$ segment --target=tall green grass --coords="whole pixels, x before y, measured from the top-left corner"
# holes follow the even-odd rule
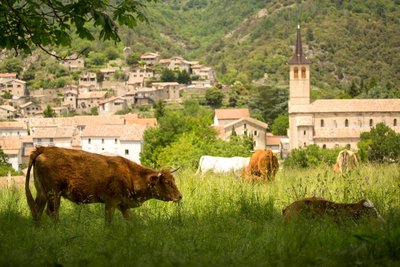
[[[279,170],[275,182],[264,184],[243,183],[233,175],[218,175],[208,174],[199,178],[190,170],[182,170],[176,175],[178,185],[184,197],[180,204],[151,200],[133,211],[132,221],[126,222],[117,212],[111,225],[105,225],[103,204],[77,205],[65,200],[61,203],[60,223],[56,225],[44,214],[41,227],[34,227],[22,188],[0,189],[0,266],[232,266],[395,266],[400,264],[400,169],[398,165],[366,165],[349,174],[339,175],[332,173],[330,166],[304,170]],[[314,221],[298,220],[284,223],[281,216],[281,210],[292,202],[300,198],[313,195],[321,196],[334,201],[353,202],[366,197],[373,202],[387,222],[383,223],[372,220],[364,220],[357,224],[351,221],[338,225],[328,221]]]

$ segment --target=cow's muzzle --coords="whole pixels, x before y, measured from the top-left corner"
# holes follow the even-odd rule
[[[182,195],[178,195],[173,201],[174,202],[178,202],[184,197]]]

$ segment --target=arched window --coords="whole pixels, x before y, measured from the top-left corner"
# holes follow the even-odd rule
[[[345,119],[345,127],[348,127],[349,125],[349,123],[348,119]]]
[[[294,78],[299,78],[299,71],[298,67],[294,67]]]
[[[320,122],[320,127],[324,127],[324,120],[322,118]]]
[[[306,78],[306,69],[307,68],[303,67],[301,69],[301,78]]]
[[[393,126],[397,126],[397,119],[394,119],[393,122]]]
[[[369,122],[369,126],[372,127],[373,125],[373,119],[370,119]]]

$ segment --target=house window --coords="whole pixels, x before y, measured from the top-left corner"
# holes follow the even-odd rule
[[[88,144],[91,144],[91,139],[89,137],[88,142]]]
[[[52,142],[55,140],[52,138],[49,139],[51,143]]]
[[[299,71],[298,67],[295,67],[294,70],[294,76],[295,80],[297,78],[299,78]]]
[[[115,141],[115,144],[117,144],[117,139],[113,140]]]
[[[397,119],[394,119],[393,122],[393,126],[397,126]]]
[[[244,125],[244,129],[247,129],[247,125],[245,123]]]
[[[129,150],[127,149],[125,149],[125,155],[129,155]]]
[[[348,127],[349,125],[349,123],[348,119],[345,119],[345,127]]]
[[[346,149],[351,149],[351,144],[346,144]]]
[[[373,119],[370,119],[369,122],[369,126],[372,127],[373,125]]]
[[[306,130],[304,130],[303,134],[306,135]]]
[[[338,121],[334,120],[334,128],[337,128],[337,122]]]
[[[104,144],[104,139],[102,139],[102,144]]]
[[[321,127],[324,127],[324,121],[325,120],[321,119],[320,124]]]
[[[307,68],[303,67],[301,69],[301,78],[306,78],[306,69]]]
[[[256,130],[254,130],[253,134],[254,136],[258,136],[258,131]]]
[[[322,148],[325,149],[326,149],[326,144],[323,144]]]

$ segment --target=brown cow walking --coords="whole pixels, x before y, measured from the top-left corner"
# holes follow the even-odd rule
[[[279,165],[277,156],[273,154],[272,150],[266,149],[268,150],[256,150],[252,155],[250,159],[249,165],[244,169],[242,176],[244,180],[263,181],[273,181],[276,174],[279,168]]]
[[[337,203],[330,201],[324,199],[319,197],[311,197],[309,198],[305,198],[294,202],[285,208],[282,212],[284,219],[287,220],[295,217],[318,218],[325,216],[332,218],[335,222],[339,222],[345,219],[350,219],[357,220],[363,217],[374,217],[382,221],[385,221],[378,212],[371,201],[364,199],[358,202],[354,203]]]
[[[59,209],[61,196],[79,204],[94,203],[105,203],[105,218],[107,222],[111,222],[115,208],[119,209],[125,219],[130,219],[130,208],[138,207],[147,200],[153,198],[165,201],[179,201],[182,197],[175,183],[174,178],[168,170],[157,171],[140,165],[122,157],[116,156],[106,156],[79,150],[51,147],[38,147],[31,153],[25,186],[27,201],[33,217],[34,221],[39,222],[44,209],[47,203],[47,213],[53,217],[56,223],[59,219]],[[32,166],[34,170],[34,182],[37,193],[35,201],[29,187],[30,173]]]

